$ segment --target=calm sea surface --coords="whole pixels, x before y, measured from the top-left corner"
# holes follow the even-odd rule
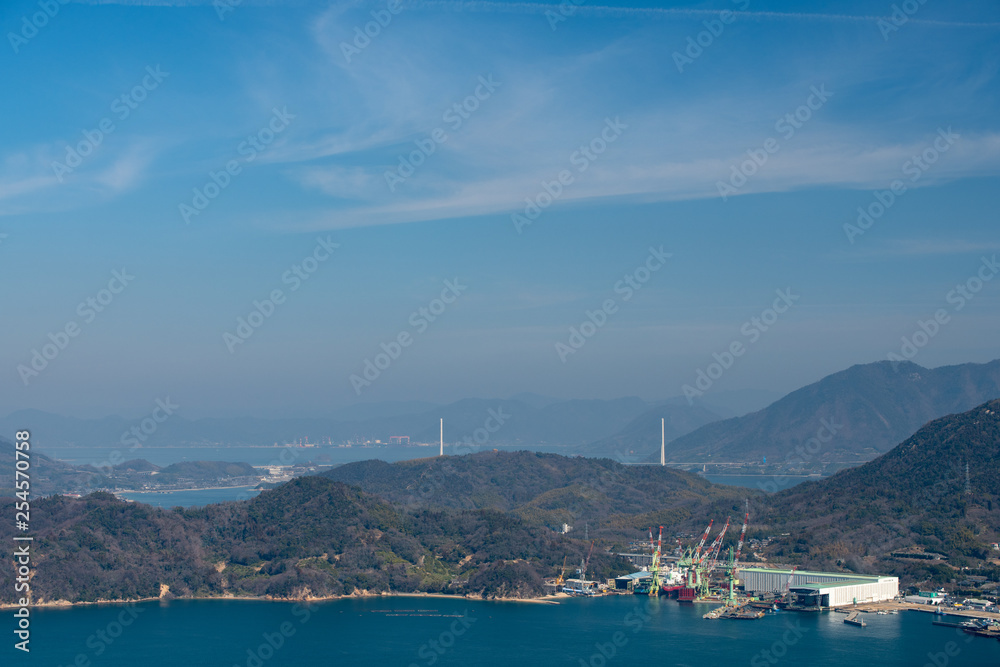
[[[932,615],[906,611],[894,616],[863,615],[868,625],[865,629],[843,624],[844,614],[777,613],[756,621],[709,621],[701,617],[712,605],[680,605],[673,600],[619,596],[593,599],[572,599],[558,605],[410,597],[334,601],[304,606],[288,603],[204,600],[142,603],[134,606],[101,606],[33,611],[31,652],[28,658],[5,646],[3,665],[101,665],[111,667],[212,666],[236,667],[375,665],[431,666],[638,665],[707,667],[716,665],[913,666],[1000,665],[1000,642],[959,635],[954,629],[931,626]]]
[[[247,487],[212,489],[155,492],[117,493],[116,495],[120,498],[132,500],[157,507],[168,508],[179,506],[184,507],[202,507],[210,504],[230,501],[251,499],[261,492]]]

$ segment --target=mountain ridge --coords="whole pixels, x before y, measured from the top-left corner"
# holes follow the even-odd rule
[[[911,362],[882,361],[855,365],[791,392],[764,409],[739,417],[711,422],[669,442],[666,449],[667,462],[762,462],[765,456],[771,462],[799,461],[803,448],[832,424],[836,432],[813,454],[813,464],[851,456],[860,463],[887,451],[929,421],[948,414],[963,412],[986,401],[1000,397],[1000,359],[983,364],[971,363],[927,369]],[[659,432],[647,428],[629,433],[630,424],[622,433],[594,444],[590,451],[610,450],[614,447],[632,446],[637,460],[651,461],[659,459]]]

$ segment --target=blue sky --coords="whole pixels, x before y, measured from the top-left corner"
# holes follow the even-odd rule
[[[140,414],[168,394],[190,415],[303,415],[357,402],[502,396],[528,390],[562,397],[675,396],[734,341],[749,342],[740,327],[771,305],[779,288],[802,295],[709,389],[788,391],[850,365],[884,359],[941,307],[950,318],[913,358],[926,366],[996,359],[1000,280],[989,282],[958,312],[946,296],[999,250],[1000,166],[1000,6],[982,2],[911,3],[904,23],[889,2],[732,2],[563,5],[492,2],[404,2],[393,15],[385,3],[241,2],[226,11],[200,1],[68,2],[33,33],[39,3],[16,0],[2,9],[4,117],[0,130],[0,305],[7,317],[0,363],[0,400],[7,411],[30,407],[77,415]],[[276,288],[287,300],[231,353],[223,338]],[[556,346],[609,298],[617,309],[583,346],[561,361]],[[414,341],[359,393],[350,379],[403,331]],[[614,286],[661,246],[672,256],[628,301]],[[77,309],[124,267],[136,278],[88,323]],[[468,288],[419,333],[409,317],[456,278]],[[294,292],[283,274],[312,254],[320,237],[340,247]],[[81,329],[35,376],[18,370],[71,321]],[[844,232],[896,179],[906,188],[861,235]],[[514,223],[525,211],[562,173],[568,184],[531,224]],[[103,124],[114,128],[69,172],[60,165]],[[390,189],[386,174],[428,145],[413,173]],[[189,215],[214,174],[226,183],[198,214]],[[346,50],[374,13],[384,18],[377,35]],[[754,155],[767,157],[744,182],[729,177]],[[740,185],[720,198],[720,182]],[[934,164],[913,165],[926,150]]]

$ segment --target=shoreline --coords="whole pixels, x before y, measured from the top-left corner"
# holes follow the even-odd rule
[[[434,593],[366,593],[334,596],[294,598],[284,598],[228,595],[212,596],[186,596],[152,597],[133,599],[85,601],[71,602],[64,600],[47,601],[28,605],[28,609],[52,609],[102,605],[125,605],[145,602],[183,600],[214,601],[224,601],[229,600],[290,603],[315,603],[349,599],[390,598],[426,598],[457,599],[471,601],[496,602],[519,602],[535,604],[560,604],[559,599],[572,597],[564,594],[543,596],[538,598],[512,598],[508,597],[490,598],[475,597],[463,595]],[[0,609],[16,609],[21,606],[13,603],[0,603]]]

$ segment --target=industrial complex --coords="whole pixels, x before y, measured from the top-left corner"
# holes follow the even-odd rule
[[[832,608],[863,603],[890,601],[899,595],[898,577],[856,575],[749,567],[741,569],[741,580],[746,594],[783,593],[787,590],[794,598],[792,602],[804,607]]]
[[[698,543],[685,548],[680,542],[668,553],[663,550],[663,526],[657,537],[649,530],[648,552],[618,554],[629,559],[638,571],[602,583],[585,579],[590,553],[579,569],[581,579],[564,579],[566,569],[549,584],[555,591],[572,595],[596,595],[604,593],[625,593],[676,598],[681,603],[712,602],[723,605],[705,614],[706,618],[756,619],[779,609],[802,611],[823,611],[845,607],[897,600],[899,593],[898,577],[819,572],[742,565],[740,561],[749,522],[748,506],[736,546],[723,555],[722,543],[731,523],[729,518],[709,544],[713,521],[709,522]],[[845,622],[855,623],[854,617]]]

